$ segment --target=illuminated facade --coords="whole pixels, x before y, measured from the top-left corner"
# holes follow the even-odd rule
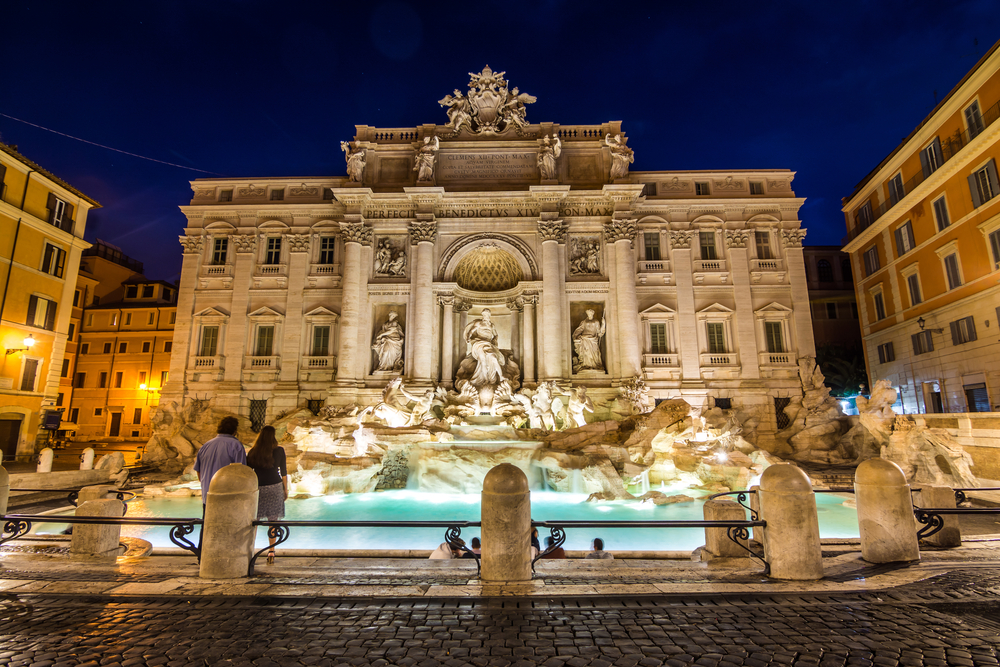
[[[88,211],[100,205],[19,153],[15,146],[0,145],[0,229],[3,290],[0,299],[0,347],[4,348],[0,363],[0,447],[4,458],[27,458],[34,455],[36,440],[44,436],[40,431],[42,415],[57,408],[62,363],[71,317],[71,307],[81,253],[91,245],[83,240]]]
[[[851,255],[870,379],[886,379],[901,390],[902,408],[907,412],[980,412],[1000,409],[1000,195],[997,167],[1000,151],[1000,55],[999,42],[876,169],[869,174],[843,202],[849,234],[844,250]]]

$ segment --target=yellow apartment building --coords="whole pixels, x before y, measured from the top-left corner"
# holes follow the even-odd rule
[[[0,287],[0,382],[0,450],[4,459],[28,459],[35,453],[36,441],[48,438],[42,430],[42,420],[46,413],[56,411],[63,358],[71,321],[71,307],[81,254],[90,244],[83,240],[89,210],[100,207],[98,203],[18,152],[17,147],[0,144]]]
[[[1000,47],[999,41],[904,141],[869,174],[843,202],[849,235],[844,249],[851,257],[869,375],[873,382],[885,378],[901,391],[901,409],[907,413],[1000,411],[1000,186],[997,169],[1000,152]]]
[[[174,284],[148,279],[136,273],[112,289],[110,283],[101,280],[94,291],[106,293],[104,298],[100,297],[82,310],[80,331],[76,353],[72,366],[72,398],[67,418],[75,430],[75,440],[82,441],[148,440],[151,436],[150,412],[159,402],[159,392],[168,377],[176,312],[177,290]],[[95,260],[91,275],[112,273],[103,250],[101,256],[84,258]],[[114,248],[102,244],[94,248]],[[121,268],[125,264],[110,262]],[[123,254],[119,261],[128,260]]]

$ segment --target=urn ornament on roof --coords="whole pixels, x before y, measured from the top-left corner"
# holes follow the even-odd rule
[[[447,95],[439,101],[440,106],[448,107],[447,111],[449,122],[445,125],[458,134],[464,126],[471,134],[493,134],[502,133],[513,128],[522,129],[528,124],[525,118],[527,104],[534,103],[537,98],[526,93],[521,93],[517,87],[510,90],[504,76],[505,72],[493,72],[488,65],[479,73],[470,73],[469,91],[465,96],[457,89],[453,91],[454,95]]]

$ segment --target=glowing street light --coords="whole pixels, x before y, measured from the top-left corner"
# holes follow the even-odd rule
[[[32,334],[29,334],[23,341],[24,348],[8,348],[4,351],[6,355],[10,355],[19,352],[28,351],[36,342]]]

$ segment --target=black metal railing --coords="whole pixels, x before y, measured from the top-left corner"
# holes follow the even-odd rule
[[[33,525],[39,523],[103,525],[129,526],[133,525],[148,526],[170,526],[169,538],[175,545],[192,553],[200,560],[200,545],[193,544],[185,537],[194,532],[195,527],[203,524],[203,518],[153,518],[149,517],[137,518],[90,517],[72,516],[8,514],[0,517],[3,527],[0,533],[0,545],[26,536],[31,530]]]
[[[24,488],[10,488],[9,492],[42,493],[66,493],[67,501],[74,507],[78,506],[78,500],[80,489],[46,489]],[[116,491],[116,498],[126,504],[123,512],[123,516],[127,509],[128,502],[136,498],[137,493],[129,491]]]
[[[944,528],[944,516],[951,515],[965,516],[976,515],[1000,515],[1000,508],[926,508],[914,506],[914,515],[918,523],[924,524],[922,528],[916,533],[919,540],[935,534]]]
[[[880,205],[872,208],[872,216],[870,221],[865,225],[857,224],[850,229],[842,244],[852,241],[915,189],[931,175],[956,155],[975,138],[981,134],[1000,117],[1000,101],[982,113],[982,129],[959,131],[944,137],[939,137],[942,155],[942,163],[926,174],[921,170],[902,185],[902,190]]]

